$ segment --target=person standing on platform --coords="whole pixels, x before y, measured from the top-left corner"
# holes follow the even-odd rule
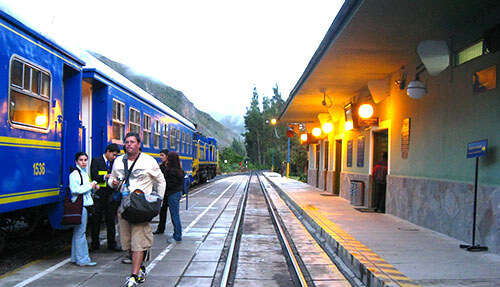
[[[159,215],[160,219],[156,231],[153,232],[153,234],[163,234],[165,229],[166,221],[166,216],[168,208],[168,203],[166,199],[165,198],[162,202],[162,206]],[[168,152],[170,151],[168,149],[164,149],[160,151],[160,156],[161,162],[159,166],[164,176],[165,176],[167,165],[166,166]],[[167,194],[164,195],[167,196]]]
[[[373,180],[376,185],[376,195],[377,203],[375,207],[376,208],[375,212],[384,213],[385,211],[386,184],[387,172],[387,164],[388,156],[387,152],[382,152],[382,160],[378,162],[374,168],[373,173]]]
[[[69,185],[71,193],[71,199],[74,203],[81,194],[83,197],[83,206],[81,220],[81,224],[74,226],[71,247],[71,261],[77,265],[83,267],[88,267],[95,266],[97,263],[90,260],[86,236],[86,231],[88,216],[88,210],[86,209],[93,205],[92,190],[99,189],[97,182],[90,182],[87,172],[85,171],[88,163],[88,157],[86,153],[82,152],[78,152],[75,157],[76,168],[69,174]]]
[[[181,167],[179,157],[177,153],[173,151],[167,153],[166,164],[162,169],[166,182],[165,198],[163,199],[162,210],[165,205],[165,215],[163,223],[160,218],[160,224],[157,231],[159,230],[163,231],[165,227],[166,215],[166,209],[170,207],[170,213],[174,231],[172,237],[167,238],[167,242],[172,243],[178,243],[182,241],[182,230],[179,211],[179,203],[182,196],[182,192],[184,184],[184,172]]]
[[[94,204],[94,211],[90,218],[91,243],[89,250],[91,252],[100,249],[99,235],[103,214],[105,218],[107,233],[107,246],[109,250],[116,251],[122,251],[120,247],[118,247],[115,238],[115,219],[119,202],[111,201],[111,196],[114,190],[114,189],[107,185],[107,181],[111,174],[112,165],[114,160],[120,151],[118,144],[109,144],[106,149],[105,153],[101,156],[92,159],[91,166],[91,179],[97,182],[100,188],[93,196]]]
[[[108,180],[108,183],[115,188],[120,188],[124,199],[129,195],[129,191],[139,190],[148,195],[152,193],[153,189],[157,191],[160,196],[163,196],[165,191],[165,180],[157,162],[152,156],[140,152],[141,139],[138,133],[134,132],[129,132],[125,137],[124,146],[125,144],[126,154],[117,158],[114,162],[111,175]],[[135,286],[139,283],[145,282],[146,276],[146,267],[142,264],[146,254],[153,244],[153,235],[150,222],[132,224],[124,219],[118,214],[120,230],[120,239],[123,250],[130,250],[132,261],[132,270],[131,275],[127,279],[125,286],[130,287]],[[125,162],[127,162],[127,169],[125,169]]]

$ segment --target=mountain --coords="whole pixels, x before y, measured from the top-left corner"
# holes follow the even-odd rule
[[[198,131],[207,136],[216,138],[219,146],[230,146],[234,138],[240,139],[240,134],[232,125],[228,128],[212,118],[209,114],[199,110],[186,97],[181,91],[176,90],[161,82],[143,75],[137,74],[129,67],[121,63],[111,60],[104,56],[94,52],[88,51],[95,57],[128,79],[136,85],[144,90],[181,115],[193,123],[197,125]]]

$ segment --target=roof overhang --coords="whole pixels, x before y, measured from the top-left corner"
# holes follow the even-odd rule
[[[299,80],[290,94],[278,119],[280,123],[317,122],[319,113],[326,113],[327,109],[322,103],[326,96],[327,104],[340,107],[349,102],[354,95],[366,88],[369,80],[383,79],[417,57],[416,47],[423,40],[450,40],[450,36],[469,24],[474,26],[474,19],[481,17],[489,10],[494,9],[499,10],[499,1],[493,0],[471,1],[441,0],[400,1],[396,0],[347,0],[342,7]]]

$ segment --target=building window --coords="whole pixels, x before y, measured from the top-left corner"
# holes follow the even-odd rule
[[[163,125],[163,131],[162,136],[163,144],[162,142],[163,149],[168,149],[168,129],[166,124]]]
[[[143,143],[145,147],[149,147],[150,146],[151,128],[151,116],[144,114],[143,129]]]
[[[138,110],[131,108],[130,107],[129,114],[129,124],[130,132],[135,132],[139,134],[140,134],[140,113]]]
[[[154,148],[159,149],[160,145],[160,137],[161,135],[160,124],[158,120],[155,120],[154,131]]]
[[[170,143],[169,145],[171,150],[175,150],[176,146],[175,148],[176,138],[176,129],[175,127],[171,127],[170,130]]]
[[[43,130],[49,129],[49,110],[51,83],[51,78],[50,74],[26,62],[15,58],[11,61],[10,70],[10,90],[9,119],[11,123],[32,127]]]
[[[484,54],[484,49],[483,40],[474,43],[460,50],[456,53],[456,63],[455,61],[456,66],[460,65],[476,58]]]
[[[124,137],[124,125],[125,127],[124,114],[125,104],[113,99],[113,103],[112,124],[112,139],[121,141]]]

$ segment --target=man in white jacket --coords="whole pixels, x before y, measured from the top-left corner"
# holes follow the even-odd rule
[[[127,190],[134,191],[138,189],[149,195],[155,189],[163,198],[166,185],[164,177],[156,160],[151,156],[140,152],[141,142],[139,134],[134,132],[129,132],[125,137],[125,146],[126,154],[118,157],[114,162],[112,172],[107,183],[116,188],[123,187],[121,180],[125,179],[127,171],[125,169],[123,160],[126,155],[128,162],[129,175]],[[153,233],[149,222],[133,224],[125,220],[119,213],[120,238],[122,249],[131,251],[132,263],[132,271],[131,276],[127,278],[126,286],[130,287],[145,282],[146,270],[143,264],[144,254],[153,246]]]

